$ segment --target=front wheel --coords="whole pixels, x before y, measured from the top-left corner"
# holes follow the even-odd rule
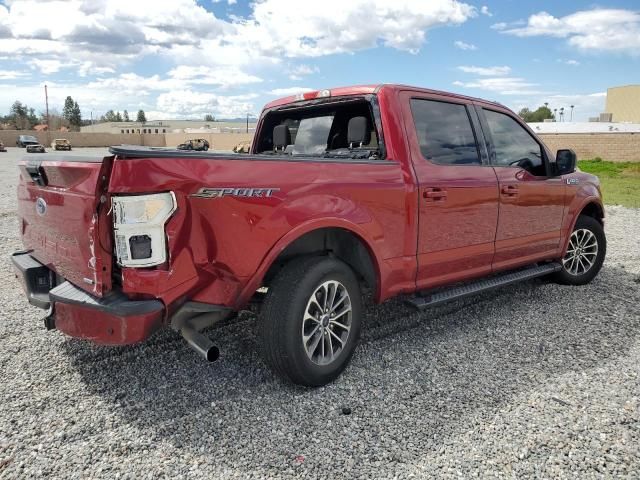
[[[570,285],[583,285],[591,282],[599,272],[603,264],[606,253],[606,238],[601,222],[589,216],[580,216],[570,236],[567,251],[562,261],[563,268],[555,274],[555,280],[559,283]]]
[[[311,257],[292,261],[283,268],[270,285],[261,313],[260,328],[263,355],[266,362],[277,374],[297,384],[307,386],[322,386],[334,380],[347,366],[358,342],[360,332],[362,299],[359,283],[352,269],[342,261],[328,257]]]

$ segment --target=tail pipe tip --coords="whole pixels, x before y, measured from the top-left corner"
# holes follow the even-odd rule
[[[219,357],[220,353],[218,347],[214,345],[211,339],[189,326],[185,325],[179,330],[182,336],[197,353],[209,362],[215,362]]]

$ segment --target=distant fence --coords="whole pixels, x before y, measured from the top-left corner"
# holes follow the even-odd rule
[[[6,146],[14,146],[19,135],[34,135],[44,146],[49,146],[52,140],[56,138],[68,138],[72,145],[78,147],[102,147],[125,144],[140,145],[158,147],[173,147],[190,139],[203,138],[209,141],[212,149],[221,150],[230,150],[240,142],[250,142],[253,138],[253,133],[177,133],[155,134],[120,134],[69,132],[68,133],[0,130],[0,139]],[[579,159],[589,159],[597,157],[607,160],[618,162],[628,161],[640,162],[640,133],[613,133],[596,133],[556,134],[546,133],[538,135],[549,147],[553,152],[562,148],[570,148],[575,151]]]
[[[609,133],[595,133],[589,134],[587,133],[537,134],[553,152],[563,148],[568,148],[572,149],[576,152],[578,159],[591,159],[597,157],[610,161],[619,162],[640,162],[640,133],[620,133],[613,132]]]
[[[67,132],[42,132],[28,131],[0,130],[0,140],[7,146],[15,146],[19,135],[26,135],[35,136],[40,143],[48,147],[55,138],[67,138],[74,147],[105,147],[124,144],[158,147],[174,147],[189,139],[204,138],[208,140],[212,149],[221,150],[230,150],[239,143],[253,140],[253,133],[192,134],[182,133],[152,134],[121,134],[99,133]]]

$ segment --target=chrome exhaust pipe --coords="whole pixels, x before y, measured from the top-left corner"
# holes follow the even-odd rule
[[[214,345],[211,339],[189,326],[185,324],[180,328],[180,332],[183,337],[193,349],[209,362],[215,362],[219,357],[219,351],[218,347]]]

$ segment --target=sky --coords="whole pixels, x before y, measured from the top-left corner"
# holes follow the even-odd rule
[[[299,92],[357,84],[400,83],[443,90],[499,101],[517,111],[523,107],[536,108],[548,101],[550,109],[574,106],[573,121],[583,121],[604,111],[606,88],[640,82],[640,2],[636,0],[603,0],[598,2],[534,0],[459,1],[455,0],[257,0],[249,3],[238,0],[45,0],[0,0],[0,113],[6,114],[16,99],[40,111],[44,110],[44,85],[48,84],[50,108],[60,111],[68,94],[79,103],[84,119],[101,117],[108,109],[133,112],[144,109],[149,120],[187,118],[202,119],[207,113],[221,119],[257,115],[267,101]]]

